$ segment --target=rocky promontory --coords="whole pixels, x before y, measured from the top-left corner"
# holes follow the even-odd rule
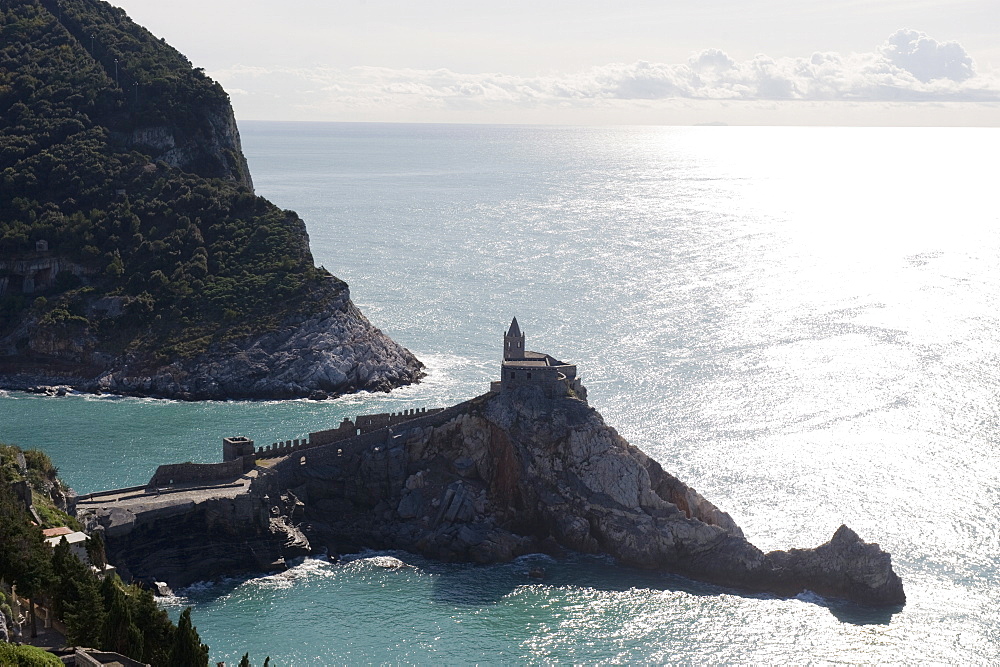
[[[83,328],[70,337],[51,338],[32,334],[33,323],[24,323],[6,340],[12,357],[0,358],[0,386],[62,397],[70,389],[88,392],[194,400],[324,398],[357,391],[384,391],[420,380],[424,367],[411,352],[374,327],[352,302],[347,284],[332,278],[313,296],[327,304],[310,312],[291,314],[270,330],[231,336],[226,341],[212,344],[203,354],[157,362],[141,351],[115,358],[100,351],[101,340]],[[29,341],[19,358],[11,341],[23,334]]]
[[[764,553],[748,541],[732,518],[625,440],[577,392],[553,391],[553,385],[501,387],[464,403],[332,443],[310,442],[271,461],[256,484],[257,499],[240,501],[256,508],[243,538],[269,560],[289,545],[288,534],[264,520],[280,517],[306,537],[311,550],[343,554],[365,548],[399,549],[442,560],[493,564],[538,551],[558,556],[569,551],[607,555],[628,566],[671,572],[738,589],[794,595],[806,590],[870,605],[898,605],[906,602],[901,580],[893,570],[890,555],[842,525],[829,542],[814,548]],[[197,563],[217,563],[219,535],[239,536],[241,515],[230,516],[230,505],[223,501],[219,510],[176,510],[166,525],[149,516],[135,522],[143,531],[108,532],[109,554],[148,579],[176,583],[214,574]],[[113,529],[117,505],[106,504],[90,520]],[[241,571],[253,568],[244,549],[239,557]],[[178,557],[190,566],[183,571],[175,566]],[[187,502],[182,491],[175,496],[175,504]]]
[[[285,398],[308,397],[319,399],[360,390],[384,391],[417,381],[422,375],[422,365],[413,354],[373,326],[350,300],[347,288],[344,284],[330,306],[315,314],[300,314],[289,318],[275,330],[217,346],[189,362],[175,361],[147,377],[130,373],[128,368],[104,373],[95,382],[86,384],[89,389],[115,393],[169,396],[195,400],[238,398]]]
[[[309,453],[305,467],[297,461],[275,467],[295,496],[305,503],[306,533],[336,549],[343,544],[402,549],[445,560],[495,562],[538,551],[557,553],[561,550],[610,555],[628,566],[674,572],[721,585],[793,595],[805,590],[873,605],[892,605],[906,602],[901,581],[892,569],[890,556],[874,544],[864,543],[849,527],[839,527],[830,542],[816,548],[764,553],[749,542],[731,517],[628,443],[583,400],[567,395],[555,396],[539,387],[522,386],[491,393],[470,402],[457,414],[433,424],[399,425],[385,446],[353,454],[345,449],[338,457]]]

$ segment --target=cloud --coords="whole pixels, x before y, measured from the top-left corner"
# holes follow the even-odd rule
[[[937,42],[923,33],[913,30],[901,29],[891,36],[879,51],[883,57],[894,65],[909,72],[920,81],[926,83],[936,79],[947,79],[960,82],[973,77],[975,73],[974,61],[957,42]]]
[[[844,54],[823,51],[799,58],[772,58],[762,54],[740,63],[720,49],[705,49],[682,63],[612,63],[570,73],[551,73],[529,76],[499,73],[461,73],[446,69],[429,70],[362,66],[346,69],[320,67],[298,68],[237,67],[213,73],[224,85],[285,100],[301,111],[363,111],[367,109],[488,111],[497,109],[618,107],[623,104],[644,105],[664,100],[865,102],[1000,102],[1000,79],[977,72],[972,58],[958,42],[939,42],[921,32],[901,28],[873,52]]]

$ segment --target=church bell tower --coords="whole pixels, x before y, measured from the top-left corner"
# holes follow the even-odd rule
[[[504,336],[504,361],[513,360],[523,360],[525,357],[525,337],[519,327],[516,317],[514,317],[508,330]]]

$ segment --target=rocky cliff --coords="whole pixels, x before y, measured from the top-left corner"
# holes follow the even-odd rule
[[[728,586],[793,595],[805,590],[873,605],[894,605],[906,602],[901,581],[892,569],[890,556],[842,525],[829,543],[816,548],[764,553],[747,541],[733,519],[623,439],[584,401],[570,397],[553,397],[538,388],[529,386],[479,397],[458,413],[397,427],[382,446],[353,451],[347,446],[307,452],[304,466],[298,456],[275,467],[283,482],[305,506],[303,528],[312,541],[335,551],[363,546],[404,549],[439,559],[486,563],[507,560],[526,553],[572,551],[610,555],[629,566],[670,571]]]
[[[282,210],[255,194],[227,93],[173,48],[129,20],[123,11],[99,0],[12,0],[0,4],[0,231],[0,387],[23,388],[43,384],[64,384],[86,390],[183,398],[284,398],[389,388],[420,379],[421,362],[370,324],[350,301],[348,286],[314,263],[304,222],[293,212]]]
[[[165,361],[153,360],[142,350],[111,356],[102,349],[102,338],[86,326],[64,326],[55,331],[32,320],[23,321],[6,340],[10,356],[5,362],[0,356],[0,386],[56,395],[51,385],[91,392],[197,400],[311,398],[320,399],[361,390],[384,391],[420,380],[423,366],[413,354],[373,326],[351,301],[347,284],[331,279],[329,287],[316,290],[312,311],[292,313],[267,330],[254,332],[252,328],[219,342],[214,342],[202,353],[188,357],[177,356]],[[91,318],[100,317],[105,328],[125,315],[120,300],[106,299],[94,302]],[[9,343],[13,340],[28,340],[20,351]]]
[[[99,505],[89,498],[79,505],[77,515],[88,531],[103,532],[109,562],[114,564],[125,581],[134,580],[150,585],[162,581],[174,588],[223,576],[284,568],[286,560],[309,554],[309,543],[284,515],[272,507],[271,498],[279,498],[267,477],[256,477],[256,471],[241,484],[228,481],[214,489],[204,487],[185,492],[132,492]]]
[[[732,518],[618,435],[584,400],[547,388],[527,385],[486,394],[468,402],[332,444],[307,447],[241,478],[203,487],[159,489],[81,499],[78,508],[89,526],[104,526],[111,561],[141,579],[178,585],[217,575],[273,567],[286,557],[317,551],[347,553],[367,547],[400,549],[447,561],[502,562],[529,553],[544,552],[557,556],[568,551],[608,555],[629,566],[673,572],[738,589],[794,595],[806,590],[870,605],[889,606],[905,603],[904,589],[888,554],[842,525],[829,542],[816,548],[764,553],[749,542]]]

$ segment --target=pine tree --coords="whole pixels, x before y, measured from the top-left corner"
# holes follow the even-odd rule
[[[105,594],[105,600],[107,604],[108,594],[107,589],[110,587],[111,604],[106,606],[107,610],[100,636],[101,649],[117,652],[130,657],[141,656],[143,639],[142,635],[132,620],[130,609],[124,592],[118,582],[114,581],[112,577],[108,577],[102,585],[101,592]],[[111,579],[110,586],[107,583]]]
[[[192,624],[190,607],[187,607],[180,615],[174,637],[174,642],[170,653],[169,664],[188,667],[208,667],[208,645],[202,644],[196,629]]]
[[[66,641],[71,645],[87,647],[98,647],[101,642],[101,631],[105,622],[105,610],[97,579],[88,572],[85,578],[73,580],[73,600],[64,602],[64,620],[67,630]]]
[[[251,664],[249,660],[249,656],[248,652],[243,655],[237,667],[251,667]]]
[[[105,567],[107,563],[104,541],[100,532],[96,532],[90,535],[86,541],[85,546],[91,565],[101,569]]]
[[[130,589],[129,601],[131,605],[133,620],[143,636],[143,648],[141,661],[153,665],[168,665],[175,629],[166,611],[159,608],[156,603],[153,594],[149,591],[132,585]]]
[[[80,586],[90,586],[96,591],[98,587],[98,583],[89,566],[82,562],[72,551],[64,536],[52,551],[52,567],[53,579],[50,591],[54,612],[57,618],[63,618],[66,606],[74,603],[80,599]]]

